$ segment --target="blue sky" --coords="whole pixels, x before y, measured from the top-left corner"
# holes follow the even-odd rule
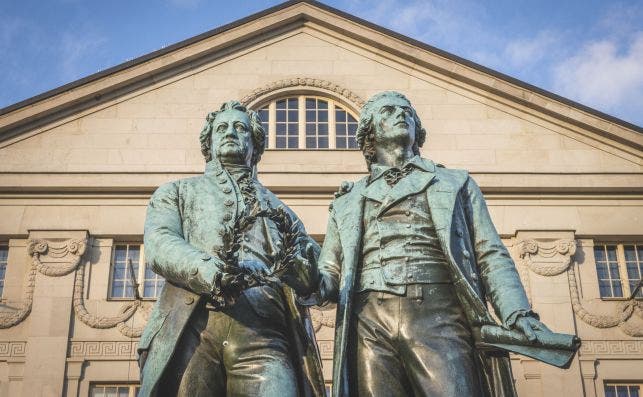
[[[486,1],[452,0],[333,0],[324,3],[444,50],[638,125],[643,126],[643,0],[629,1],[502,0]],[[68,0],[4,0],[0,4],[0,108],[225,24],[280,3],[267,0],[241,0],[234,2],[195,0],[126,1]]]

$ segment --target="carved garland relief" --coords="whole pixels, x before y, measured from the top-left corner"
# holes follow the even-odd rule
[[[87,239],[71,239],[61,242],[54,242],[40,239],[28,240],[27,251],[31,259],[31,264],[27,273],[25,287],[21,307],[16,311],[0,313],[0,328],[10,328],[22,322],[31,312],[37,272],[49,277],[61,277],[76,271],[74,283],[74,288],[72,301],[74,310],[78,319],[85,324],[93,328],[104,329],[116,327],[123,335],[132,338],[140,337],[143,327],[131,327],[125,323],[142,307],[142,314],[146,320],[152,305],[139,299],[125,303],[121,307],[117,316],[98,316],[89,312],[84,304],[84,283],[85,267],[81,260],[87,246]]]
[[[585,323],[597,328],[609,328],[618,327],[627,335],[637,337],[643,337],[643,327],[627,321],[635,314],[643,320],[643,307],[640,301],[629,299],[618,303],[614,314],[606,315],[590,313],[583,305],[578,287],[574,264],[571,263],[576,250],[576,242],[572,240],[562,239],[554,241],[539,241],[531,239],[520,242],[520,257],[523,262],[523,269],[528,269],[539,275],[550,277],[561,274],[566,271],[569,285],[572,308],[575,314]],[[525,283],[525,287],[529,296],[531,295],[529,285],[529,272],[522,271],[521,275]]]

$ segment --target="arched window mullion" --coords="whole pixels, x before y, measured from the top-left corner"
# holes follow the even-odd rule
[[[269,119],[268,121],[269,131],[267,131],[269,140],[268,145],[268,149],[276,149],[276,101],[270,101],[268,108]]]
[[[335,101],[329,100],[328,103],[328,149],[336,149],[336,138],[335,105]]]
[[[298,129],[299,143],[298,147],[301,149],[306,149],[307,145],[306,144],[306,111],[305,96],[302,95],[298,97],[298,116],[299,114],[298,123]]]

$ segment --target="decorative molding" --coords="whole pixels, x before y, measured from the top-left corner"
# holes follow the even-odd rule
[[[356,107],[356,109],[361,109],[365,102],[361,97],[349,90],[329,81],[320,79],[301,77],[296,77],[272,82],[260,88],[254,90],[239,101],[246,106],[253,105],[253,103],[265,95],[278,90],[290,88],[305,88],[320,89],[328,91],[344,99]]]
[[[634,299],[629,299],[618,303],[614,314],[610,315],[599,315],[590,313],[582,304],[578,287],[574,266],[570,266],[568,270],[568,278],[572,307],[574,312],[583,322],[596,328],[610,328],[618,326],[625,334],[634,337],[643,337],[643,326],[627,323],[634,313],[639,319],[643,319],[643,308],[641,302]]]
[[[142,315],[147,321],[151,308],[151,304],[138,299],[124,303],[116,316],[98,316],[91,313],[86,308],[84,298],[84,284],[85,266],[80,264],[87,247],[88,237],[81,239],[70,239],[58,242],[42,239],[29,239],[27,246],[27,251],[31,259],[31,265],[27,273],[24,294],[20,309],[12,312],[0,312],[0,329],[13,327],[23,321],[30,314],[32,307],[36,276],[38,272],[49,277],[62,277],[76,270],[72,302],[74,311],[80,321],[90,327],[97,329],[117,328],[121,334],[131,338],[140,337],[144,327],[133,327],[125,323],[132,318],[139,308],[143,308]]]
[[[327,360],[332,360],[333,358],[334,345],[334,341],[330,340],[317,340],[318,344],[321,358]]]
[[[27,341],[4,341],[0,343],[0,359],[6,358],[21,357],[25,357],[26,353]]]
[[[54,242],[41,239],[31,239],[28,241],[27,250],[36,268],[41,274],[52,277],[58,277],[66,275],[75,270],[79,264],[82,257],[86,250],[87,242],[87,238],[83,239],[72,239],[61,242]],[[59,260],[66,259],[61,263]]]
[[[73,358],[102,359],[127,358],[135,358],[138,341],[71,341],[68,350],[68,357]]]
[[[554,276],[563,273],[569,266],[576,251],[576,241],[567,239],[560,239],[552,241],[542,241],[532,239],[520,241],[520,256],[528,267],[535,273],[544,276]]]
[[[335,329],[335,310],[329,309],[323,310],[319,308],[310,308],[311,319],[313,326],[315,332],[318,332],[323,326]]]
[[[609,355],[628,355],[629,358],[632,355],[643,355],[643,340],[583,340],[579,352],[581,356],[586,355],[608,356]]]
[[[14,311],[8,311],[0,313],[0,329],[13,327],[23,321],[30,313],[32,308],[36,277],[37,272],[49,277],[59,277],[69,274],[77,268],[86,249],[87,238],[83,239],[70,239],[60,242],[56,242],[39,239],[29,239],[27,245],[27,250],[28,254],[31,258],[31,265],[27,272],[22,301],[19,309]]]

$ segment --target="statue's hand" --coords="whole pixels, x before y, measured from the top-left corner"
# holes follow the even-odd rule
[[[300,296],[307,296],[316,291],[318,285],[319,275],[317,264],[317,259],[315,256],[313,245],[309,243],[306,247],[305,252],[306,257],[305,258],[300,255],[297,255],[294,260],[292,265],[282,274],[279,277],[283,282],[289,286]]]
[[[520,316],[516,321],[514,325],[515,329],[522,332],[527,338],[530,342],[534,342],[538,341],[538,337],[536,331],[552,332],[551,330],[536,318],[529,316]]]

